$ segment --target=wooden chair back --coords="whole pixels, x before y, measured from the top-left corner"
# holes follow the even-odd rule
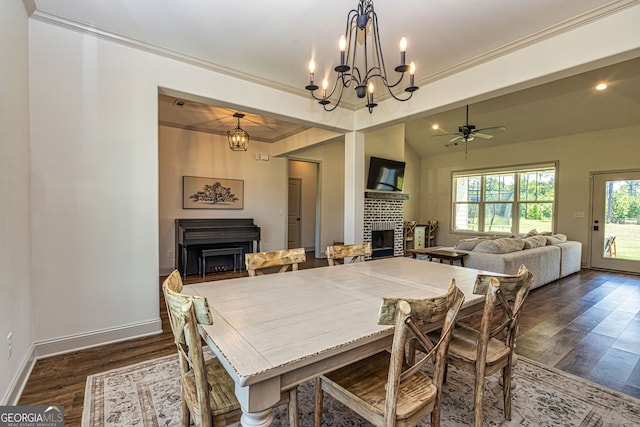
[[[436,220],[428,220],[426,226],[426,237],[425,235],[426,242],[425,242],[427,247],[431,247],[435,245],[436,234],[436,230],[438,227],[438,221]]]
[[[280,250],[276,251],[252,253],[245,253],[245,261],[246,267],[250,276],[262,275],[264,272],[260,270],[272,267],[280,267],[278,273],[284,273],[291,265],[292,271],[297,271],[299,263],[303,263],[306,262],[306,254],[304,248],[295,248],[297,249]]]
[[[448,346],[457,316],[464,300],[464,294],[457,288],[453,279],[445,294],[434,298],[414,299],[384,298],[381,305],[378,320],[378,324],[395,326],[391,350],[386,350],[316,378],[316,402],[314,416],[314,427],[321,426],[323,393],[326,392],[376,426],[415,426],[431,412],[431,426],[439,427],[442,389]],[[426,355],[416,362],[405,360],[405,349],[408,341],[416,339],[426,348]],[[442,331],[438,338],[432,341],[422,330],[425,323],[442,326]],[[433,362],[435,366],[431,377],[421,369],[428,362]]]
[[[396,425],[396,413],[398,406],[406,403],[403,399],[409,400],[414,399],[413,395],[405,395],[400,393],[403,384],[411,380],[412,376],[419,372],[427,362],[432,362],[434,366],[432,380],[437,390],[435,399],[427,406],[431,408],[431,426],[438,426],[440,417],[442,386],[444,379],[449,344],[458,314],[464,300],[464,293],[455,286],[453,278],[446,294],[435,298],[399,300],[396,305],[395,329],[387,382],[387,392],[383,425],[388,426]],[[405,350],[409,341],[416,339],[426,351],[425,355],[418,360],[412,360],[410,364],[405,357]],[[421,325],[435,322],[442,322],[442,329],[438,340],[434,342],[422,331]],[[378,324],[388,324],[388,310],[381,309]],[[392,299],[384,298],[383,307],[388,306]]]
[[[225,425],[229,422],[235,422],[239,419],[241,412],[239,404],[234,393],[233,381],[224,370],[219,363],[214,366],[218,369],[206,368],[201,339],[197,327],[198,323],[205,324],[212,324],[212,316],[206,299],[202,297],[187,295],[181,293],[183,287],[180,273],[176,269],[163,283],[162,287],[174,340],[178,351],[181,374],[183,407],[183,426],[189,426],[190,415],[197,426],[212,426],[214,420],[223,420]],[[216,408],[211,408],[211,401],[216,402]],[[215,390],[215,400],[209,396]],[[188,380],[194,387],[187,385]]]
[[[449,355],[448,363],[456,367],[475,374],[474,413],[476,427],[483,425],[482,413],[484,378],[502,370],[503,380],[504,415],[507,420],[511,420],[511,369],[520,315],[532,281],[532,274],[522,264],[516,276],[496,276],[478,275],[474,288],[474,293],[484,293],[486,297],[479,330],[460,325],[454,332]]]
[[[350,261],[347,263],[364,262],[366,257],[372,255],[372,246],[370,242],[362,244],[336,245],[327,246],[327,253],[326,251],[329,266],[333,266],[342,262],[344,263],[345,258],[351,257]]]
[[[489,277],[489,284],[486,291],[486,296],[482,319],[479,331],[478,347],[476,360],[485,362],[490,339],[496,339],[502,341],[512,355],[515,345],[518,325],[524,302],[530,290],[533,275],[521,264],[517,276]],[[475,283],[485,281],[487,276],[479,275]],[[498,322],[494,321],[494,312],[499,310],[500,316]]]

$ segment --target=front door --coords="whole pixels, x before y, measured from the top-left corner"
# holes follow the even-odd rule
[[[593,173],[592,217],[591,232],[591,267],[625,272],[640,273],[640,171],[624,171],[622,172],[600,173]]]

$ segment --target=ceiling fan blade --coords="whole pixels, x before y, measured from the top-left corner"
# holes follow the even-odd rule
[[[459,140],[463,140],[465,138],[461,135],[457,135],[457,136],[453,138],[448,141],[450,143],[452,143]],[[458,143],[454,144],[454,145],[458,145],[456,144]]]
[[[478,137],[482,139],[489,139],[493,138],[493,135],[492,135],[481,133],[474,132],[473,135],[473,136]]]
[[[494,133],[501,132],[506,130],[506,127],[504,126],[495,126],[497,127],[493,127],[478,129],[473,132],[477,134],[478,132],[483,133]]]
[[[452,135],[461,135],[458,133],[443,133],[445,134],[431,135],[431,137],[451,136]]]

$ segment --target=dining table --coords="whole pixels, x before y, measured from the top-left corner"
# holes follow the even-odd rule
[[[204,297],[208,300],[213,319],[212,325],[200,325],[200,334],[235,382],[235,392],[242,409],[241,425],[245,427],[270,425],[273,418],[271,409],[280,400],[282,392],[318,376],[391,347],[395,327],[376,323],[383,297],[412,298],[428,298],[444,294],[453,279],[466,296],[459,317],[483,308],[484,296],[472,293],[477,274],[501,275],[485,271],[403,257],[392,257],[351,264],[305,269],[283,273],[192,284],[184,287],[183,292]],[[428,325],[424,331],[437,329],[440,325]]]

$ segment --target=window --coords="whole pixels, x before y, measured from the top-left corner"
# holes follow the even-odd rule
[[[461,231],[496,234],[516,234],[534,229],[540,232],[554,232],[555,188],[556,164],[546,164],[522,168],[514,168],[477,172],[457,172],[453,174],[452,191],[453,232]]]

